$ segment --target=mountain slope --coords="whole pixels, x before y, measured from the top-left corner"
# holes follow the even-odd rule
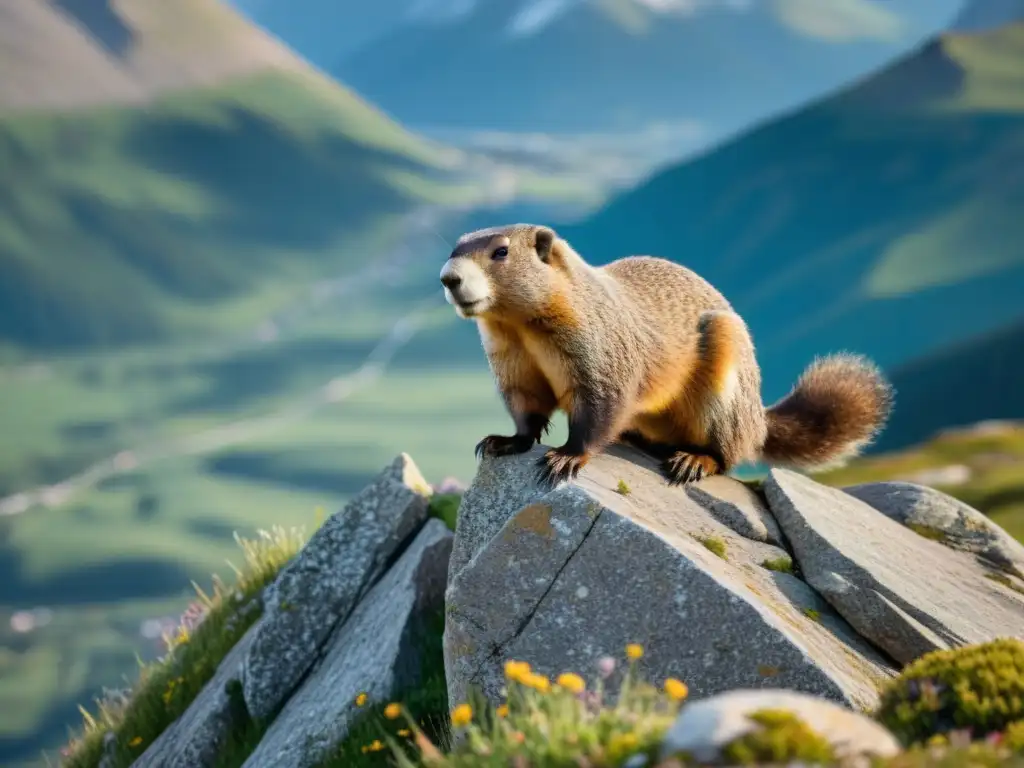
[[[606,261],[631,253],[654,253],[685,262],[718,285],[750,323],[765,370],[765,397],[780,397],[814,355],[845,348],[870,354],[890,368],[1020,320],[1024,278],[1024,175],[1024,24],[981,35],[948,36],[932,42],[890,68],[840,94],[761,127],[692,162],[665,171],[576,226],[561,227],[564,235],[591,260]],[[942,410],[929,412],[935,427],[943,424]]]
[[[0,257],[0,341],[35,348],[148,339],[182,331],[208,331],[210,323],[242,328],[288,297],[296,285],[343,269],[351,261],[344,249],[386,234],[386,220],[416,205],[440,171],[446,155],[403,130],[351,92],[327,79],[216,0],[184,0],[172,8],[158,0],[62,0],[52,3],[0,0]]]
[[[803,101],[884,63],[910,43],[881,22],[865,37],[839,41],[810,35],[783,21],[784,9],[801,3],[714,3],[694,5],[694,14],[673,10],[674,4],[617,0],[587,0],[583,2],[468,2],[466,12],[444,22],[399,25],[384,37],[348,56],[340,54],[329,70],[409,125],[520,131],[572,132],[629,129],[652,123],[699,119],[719,133]]]

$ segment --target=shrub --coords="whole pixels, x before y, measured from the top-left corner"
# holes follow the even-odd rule
[[[901,675],[889,684],[882,694],[877,718],[905,744],[921,743],[931,736],[969,728],[975,738],[1002,731],[1016,721],[1024,719],[1024,643],[1014,639],[1000,639],[957,649],[929,653],[907,666]]]

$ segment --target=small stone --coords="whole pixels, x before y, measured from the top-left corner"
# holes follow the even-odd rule
[[[660,754],[665,757],[686,751],[699,763],[722,763],[721,750],[736,739],[762,727],[747,716],[761,710],[784,710],[797,716],[811,729],[829,742],[839,758],[890,757],[901,751],[899,743],[887,729],[865,716],[820,698],[789,690],[748,690],[731,691],[685,705],[665,736]]]

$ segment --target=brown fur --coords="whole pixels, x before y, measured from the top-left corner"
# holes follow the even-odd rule
[[[477,450],[497,455],[523,452],[540,440],[555,410],[569,415],[569,436],[565,445],[547,452],[542,462],[542,473],[549,482],[573,478],[592,456],[620,437],[630,439],[663,459],[662,469],[671,482],[684,483],[727,471],[742,462],[761,460],[804,467],[823,465],[856,454],[882,426],[891,408],[891,390],[876,368],[864,359],[843,354],[813,363],[787,397],[766,410],[760,398],[760,372],[748,327],[723,296],[693,271],[665,259],[634,255],[598,268],[589,265],[549,228],[523,224],[468,233],[461,238],[451,258],[471,258],[487,276],[492,302],[475,316],[493,374],[517,429],[515,436],[487,436]],[[507,243],[508,257],[492,260],[495,248]]]

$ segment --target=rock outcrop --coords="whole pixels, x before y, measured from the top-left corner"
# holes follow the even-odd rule
[[[500,696],[504,660],[524,659],[544,674],[593,670],[599,657],[619,654],[626,643],[639,642],[645,646],[644,673],[656,679],[673,676],[687,681],[693,696],[706,696],[736,688],[789,687],[853,706],[867,707],[877,702],[877,686],[894,672],[891,663],[868,644],[805,583],[791,574],[770,570],[762,564],[786,559],[784,549],[739,535],[682,488],[668,488],[646,456],[618,444],[591,461],[575,482],[545,493],[533,482],[534,464],[542,448],[514,458],[484,459],[462,502],[451,561],[446,606],[445,658],[450,701],[464,701],[473,685],[494,701]],[[714,495],[719,503],[750,503],[744,488]],[[762,522],[765,539],[770,525]]]
[[[991,578],[993,571],[984,567],[974,555],[954,550],[909,529],[855,497],[790,471],[773,469],[764,483],[764,492],[809,585],[822,595],[860,633],[903,665],[930,651],[981,642],[1003,636],[1024,637],[1024,594]]]
[[[244,660],[243,691],[247,711],[256,719],[266,719],[275,712],[313,664],[325,640],[339,621],[345,618],[382,573],[402,543],[426,520],[431,489],[409,456],[403,453],[369,486],[362,490],[340,513],[330,518],[318,529],[296,559],[286,566],[268,589],[265,598],[265,610]]]
[[[423,677],[423,645],[429,622],[440,622],[453,535],[439,519],[427,519],[431,490],[409,456],[402,454],[340,511],[324,522],[303,548],[263,592],[263,614],[220,664],[216,673],[185,712],[133,764],[134,768],[205,768],[216,764],[230,735],[254,721],[267,730],[245,765],[310,768],[338,747],[357,718],[357,695],[366,694],[366,702],[377,704],[416,686]]]
[[[874,482],[845,487],[842,490],[926,538],[931,538],[951,548],[976,554],[999,568],[1018,575],[1024,574],[1024,546],[980,512],[957,499],[930,487],[908,482]]]
[[[355,700],[364,692],[370,701],[387,701],[400,691],[413,689],[423,680],[422,655],[428,619],[442,608],[452,535],[440,520],[430,520],[397,562],[358,605],[354,612],[327,644],[315,674],[309,677],[288,701],[243,767],[305,768],[322,760],[341,742],[360,712]]]
[[[787,689],[814,695],[848,708],[875,707],[879,688],[901,665],[927,651],[1009,636],[1024,637],[1024,588],[994,562],[1013,562],[1015,544],[988,520],[983,538],[965,533],[978,527],[979,515],[918,490],[910,496],[860,488],[846,494],[793,472],[774,469],[759,490],[724,476],[683,488],[669,487],[646,456],[624,445],[615,445],[590,461],[577,480],[548,491],[537,486],[532,473],[543,446],[520,456],[484,459],[461,504],[449,572],[444,647],[450,701],[464,701],[475,687],[494,702],[500,697],[505,660],[525,660],[541,673],[588,672],[602,655],[617,655],[628,642],[644,644],[643,672],[649,679],[685,679],[695,701],[736,689]],[[916,520],[949,532],[949,547],[911,529]],[[883,512],[858,498],[869,497]]]

